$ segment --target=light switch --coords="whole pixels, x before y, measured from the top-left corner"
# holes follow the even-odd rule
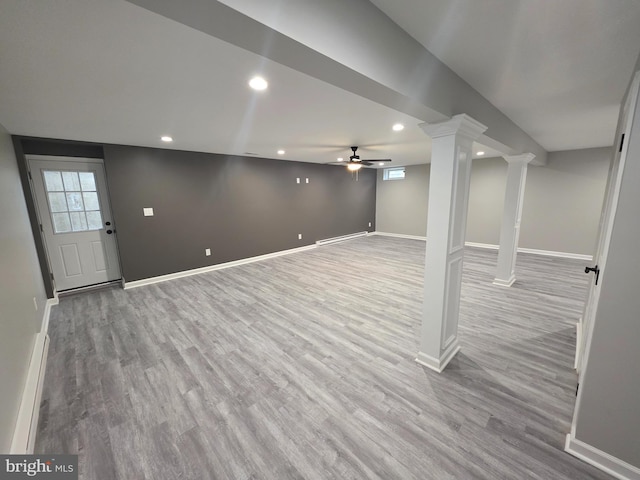
[[[211,254],[211,250],[210,248],[206,248],[205,250],[205,254],[206,256],[210,256]]]
[[[302,234],[298,234],[298,239],[301,240],[302,238]]]
[[[306,182],[308,185],[309,181],[309,178],[306,178]]]
[[[154,216],[154,213],[153,208],[149,208],[145,207],[144,209],[143,207],[143,215],[146,216]]]
[[[299,184],[300,184],[300,179],[298,176],[296,179],[296,183]]]

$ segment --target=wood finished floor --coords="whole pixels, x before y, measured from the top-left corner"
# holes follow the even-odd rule
[[[459,334],[462,350],[440,376],[413,361],[418,348],[425,242],[372,236],[247,265],[125,291],[114,288],[66,297],[53,309],[50,324],[51,342],[36,447],[38,453],[78,453],[82,479],[425,479],[606,479],[611,477],[563,452],[575,398],[576,377],[572,369],[576,321],[581,311],[587,282],[583,262],[521,254],[518,258],[518,280],[510,289],[492,285],[497,252],[474,249],[466,251]]]

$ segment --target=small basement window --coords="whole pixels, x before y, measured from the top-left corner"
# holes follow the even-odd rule
[[[384,169],[383,174],[383,180],[403,180],[405,177],[405,167],[395,167],[393,168],[388,168]]]

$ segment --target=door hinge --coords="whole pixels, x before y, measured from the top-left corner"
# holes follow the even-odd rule
[[[53,273],[50,273],[51,280],[53,281],[54,280],[54,276]]]
[[[619,152],[622,152],[623,146],[624,145],[625,133],[622,133],[621,138],[619,149]]]
[[[28,171],[28,176],[30,180],[32,180],[32,176],[31,171]]]
[[[43,225],[41,224],[39,224],[41,232],[43,232]]]
[[[579,382],[576,387],[576,397],[578,396],[579,384]]]

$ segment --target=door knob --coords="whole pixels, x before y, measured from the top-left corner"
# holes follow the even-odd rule
[[[114,232],[110,229],[109,229],[107,230],[106,231],[107,234],[111,234]]]
[[[112,224],[110,223],[112,222],[109,221],[105,222],[105,224],[106,226],[110,226]]]
[[[600,270],[597,264],[593,267],[585,267],[585,273],[595,272],[595,285],[599,284],[598,283],[599,276]]]

